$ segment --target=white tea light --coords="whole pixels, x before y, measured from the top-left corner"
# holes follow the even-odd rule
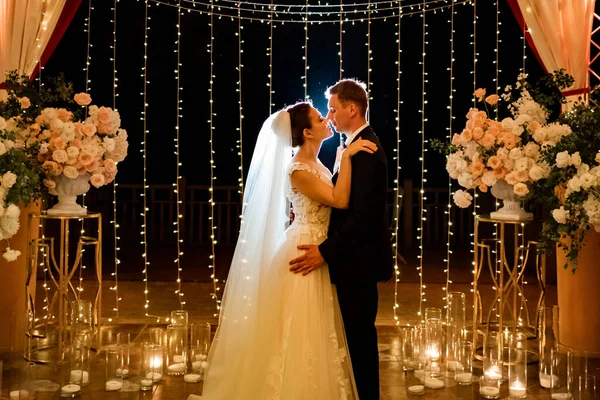
[[[411,394],[416,395],[420,395],[424,393],[425,391],[425,387],[422,385],[414,385],[408,387],[408,392]]]
[[[509,395],[515,397],[519,397],[519,398],[528,396],[527,395],[526,387],[525,389],[522,385],[517,385],[509,387]]]
[[[9,396],[10,400],[19,400],[28,399],[29,397],[29,392],[26,390],[14,390],[9,393]]]
[[[464,368],[463,364],[457,361],[448,361],[447,364],[447,369],[451,371],[459,371],[464,370]]]
[[[153,383],[152,379],[142,379],[140,382],[142,387],[149,387],[153,385]]]
[[[117,376],[121,376],[126,377],[128,376],[129,370],[125,368],[125,369],[118,368],[117,371]]]
[[[460,373],[455,376],[455,380],[460,383],[463,384],[467,383],[471,383],[472,379],[472,374],[470,373]]]
[[[557,384],[558,386],[559,380],[558,376],[552,374],[552,378],[549,374],[541,373],[540,371],[539,375],[540,385],[544,388],[549,388],[556,387]]]
[[[202,368],[202,361],[195,361],[193,362],[192,363],[192,369],[194,370],[198,370]]]
[[[498,388],[489,386],[482,386],[480,389],[480,394],[484,396],[488,396],[492,397],[499,396],[500,392],[500,391]]]
[[[195,356],[195,360],[198,361],[203,361],[207,359],[207,356],[205,355],[200,354],[196,354]]]
[[[181,363],[176,363],[178,364],[173,364],[168,366],[169,371],[174,372],[184,372],[185,370],[185,364]]]
[[[184,376],[184,382],[189,383],[196,383],[200,382],[201,378],[202,377],[198,374],[187,374],[185,375]]]
[[[121,390],[123,385],[122,382],[118,381],[110,380],[112,381],[107,381],[105,384],[105,390],[108,391],[116,391]]]
[[[443,380],[432,378],[427,378],[424,383],[425,387],[432,389],[440,389],[444,387],[445,385]]]
[[[76,384],[69,384],[67,385],[66,385],[61,388],[61,392],[64,393],[69,394],[73,394],[77,393],[81,391],[81,386]]]
[[[572,398],[572,395],[569,393],[555,393],[551,395],[551,398],[554,400],[568,400]]]
[[[72,370],[70,374],[70,382],[80,384],[86,386],[89,382],[89,375],[87,371],[77,370]]]

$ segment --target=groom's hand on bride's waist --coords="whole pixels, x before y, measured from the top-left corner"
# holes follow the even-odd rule
[[[290,261],[290,271],[296,274],[300,273],[304,276],[315,270],[319,268],[323,265],[325,261],[319,250],[318,245],[300,245],[296,247],[300,250],[304,250],[307,252],[305,254]]]

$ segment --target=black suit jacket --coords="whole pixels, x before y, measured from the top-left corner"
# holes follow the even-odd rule
[[[329,267],[332,283],[345,283],[388,281],[393,275],[393,260],[390,233],[388,229],[386,200],[387,196],[387,159],[378,138],[370,126],[361,131],[354,140],[359,137],[376,143],[379,150],[375,153],[359,152],[352,157],[351,191],[348,209],[333,209],[329,225],[328,238],[318,247]],[[333,182],[337,182],[337,173],[333,178]]]

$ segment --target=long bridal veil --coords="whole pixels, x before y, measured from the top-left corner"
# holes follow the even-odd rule
[[[265,360],[249,359],[249,355],[256,354],[256,346],[268,346],[268,337],[257,337],[258,327],[269,316],[261,316],[261,302],[277,300],[269,296],[261,282],[271,266],[271,261],[283,238],[289,216],[285,194],[287,179],[286,169],[292,157],[290,117],[288,111],[279,111],[271,116],[265,121],[259,134],[253,155],[244,192],[241,227],[226,286],[222,300],[218,327],[208,359],[209,366],[205,376],[203,398],[211,399],[229,399],[235,391],[235,385],[242,382],[231,381],[232,377],[257,380],[265,378],[253,375],[252,370],[261,371],[257,367]],[[254,351],[247,351],[252,346]]]

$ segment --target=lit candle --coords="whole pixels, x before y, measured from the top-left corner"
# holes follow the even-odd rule
[[[425,387],[432,389],[440,389],[444,387],[445,385],[443,381],[439,379],[431,378],[427,378],[424,383]]]
[[[150,387],[154,384],[153,383],[152,379],[141,379],[141,386],[144,387]]]
[[[169,371],[174,372],[184,372],[185,370],[185,364],[181,363],[176,363],[178,364],[173,364],[168,366]]]
[[[551,398],[554,400],[568,400],[572,398],[572,395],[569,393],[555,393],[551,395]]]
[[[69,384],[67,385],[66,385],[61,388],[61,392],[64,393],[69,394],[73,394],[77,393],[81,391],[81,386],[76,384]]]
[[[198,374],[187,374],[185,375],[184,376],[184,382],[189,383],[196,383],[200,382],[201,378],[202,377]]]
[[[410,394],[416,395],[420,395],[424,393],[425,391],[425,387],[422,385],[414,385],[407,388]]]
[[[494,397],[498,397],[500,393],[500,391],[498,388],[489,386],[482,386],[480,389],[480,394],[484,396]]]
[[[526,388],[522,382],[520,382],[517,378],[509,388],[509,392],[510,396],[519,397],[524,397],[527,395],[526,390]]]
[[[472,378],[472,374],[470,373],[460,373],[455,376],[455,380],[461,384],[471,383]]]
[[[117,376],[120,376],[127,377],[128,375],[129,370],[125,368],[125,369],[118,368],[117,371]]]
[[[551,388],[556,386],[559,382],[559,378],[555,375],[550,376],[550,374],[540,373],[539,374],[540,385],[544,388]]]
[[[150,379],[154,381],[152,382],[157,382],[161,380],[162,378],[162,374],[155,372],[149,372],[146,376],[147,379]]]
[[[11,391],[9,395],[10,400],[17,400],[28,399],[29,397],[29,392],[25,390],[14,390],[16,391]]]
[[[447,369],[451,371],[459,371],[464,369],[464,367],[460,362],[456,361],[448,361],[447,364]]]
[[[123,386],[122,382],[114,380],[110,380],[112,381],[107,381],[105,384],[105,390],[108,391],[116,391],[121,390],[122,386]]]
[[[486,371],[485,374],[486,379],[493,380],[500,380],[502,379],[502,375],[497,366],[493,366]]]
[[[184,360],[182,355],[174,355],[173,358],[173,362],[176,363],[183,363]]]
[[[196,354],[195,356],[195,360],[198,361],[203,361],[207,359],[207,356],[202,354]]]
[[[72,370],[70,374],[70,381],[71,383],[75,383],[83,385],[87,385],[89,382],[89,375],[87,371],[77,370]]]
[[[156,356],[152,358],[150,362],[150,367],[153,368],[157,368],[161,367],[163,363],[162,358],[161,356]]]

